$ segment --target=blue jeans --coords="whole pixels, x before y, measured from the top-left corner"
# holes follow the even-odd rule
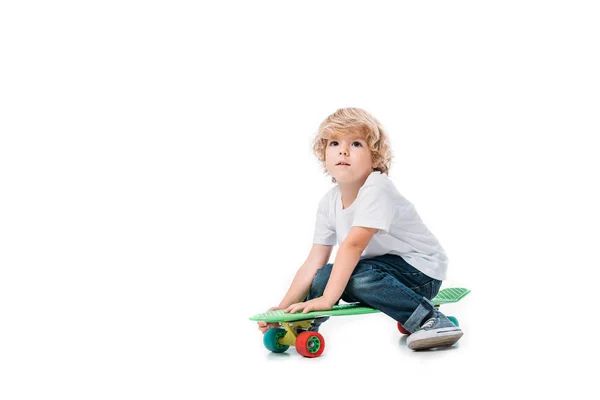
[[[354,270],[341,297],[343,301],[350,303],[358,302],[381,311],[400,323],[410,332],[414,332],[422,322],[433,315],[435,309],[430,300],[437,294],[440,289],[442,282],[424,274],[406,262],[402,257],[390,254],[360,260]],[[309,300],[322,296],[333,268],[333,264],[326,264],[317,271],[306,299]],[[323,317],[316,320],[311,330],[318,330],[318,326],[330,317]]]

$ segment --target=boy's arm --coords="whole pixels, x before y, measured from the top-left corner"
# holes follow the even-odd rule
[[[348,282],[351,275],[359,260],[362,253],[377,230],[378,229],[372,228],[353,226],[348,235],[338,250],[330,277],[322,297],[287,307],[286,312],[293,313],[302,310],[306,313],[310,311],[331,309],[341,296]]]
[[[362,253],[375,233],[379,229],[353,226],[348,235],[338,250],[331,274],[323,295],[324,299],[333,306],[341,296],[347,284],[352,273],[359,261]]]
[[[309,290],[317,270],[325,265],[329,260],[333,246],[327,245],[313,244],[310,252],[307,258],[303,264],[298,270],[289,289],[284,297],[279,304],[279,308],[286,308],[290,305],[304,300]]]

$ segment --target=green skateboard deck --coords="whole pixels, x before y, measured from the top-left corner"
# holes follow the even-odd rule
[[[287,313],[283,310],[277,310],[257,314],[250,318],[251,321],[264,322],[286,322],[306,320],[310,320],[318,317],[329,316],[355,315],[373,313],[378,313],[378,310],[356,303],[335,305],[331,310],[323,311],[316,311],[305,313],[300,312],[292,314]],[[457,302],[470,293],[470,289],[460,288],[447,288],[440,291],[435,298],[430,301],[436,306],[443,304],[453,303]]]

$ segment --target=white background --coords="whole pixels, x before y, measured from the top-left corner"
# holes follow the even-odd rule
[[[598,146],[600,98],[600,11],[595,2],[521,1],[333,2],[220,2],[216,5],[174,1],[2,2],[0,21],[0,399],[174,399],[291,396],[351,398],[379,395],[391,397],[500,398],[510,395],[590,395],[592,370],[582,366],[597,357],[598,317],[590,301],[598,280]],[[390,176],[401,193],[410,200],[450,256],[449,277],[443,287],[468,286],[473,293],[445,310],[458,317],[466,334],[456,347],[444,351],[412,353],[390,319],[382,314],[331,319],[322,329],[328,345],[321,359],[303,359],[292,348],[282,356],[268,353],[250,316],[278,303],[310,249],[317,202],[332,185],[311,153],[311,141],[320,122],[339,107],[362,107],[379,119],[390,134],[395,156]]]

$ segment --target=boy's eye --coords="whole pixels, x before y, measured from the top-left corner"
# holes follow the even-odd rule
[[[351,144],[353,145],[351,146],[360,147],[362,146],[361,142],[355,141]],[[336,141],[331,141],[329,144],[329,146],[337,146],[339,143]]]

